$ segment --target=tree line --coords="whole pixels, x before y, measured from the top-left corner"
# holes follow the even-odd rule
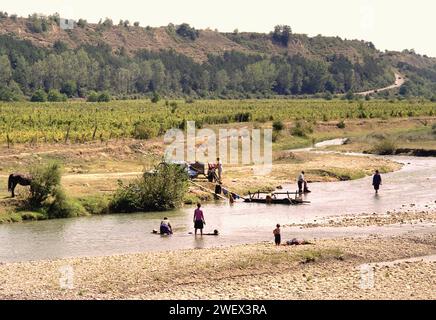
[[[280,54],[269,56],[261,54],[250,54],[234,51],[227,52],[222,55],[209,55],[205,62],[199,63],[184,55],[171,50],[151,51],[141,50],[130,56],[122,48],[114,52],[108,44],[84,45],[76,49],[69,49],[66,44],[58,41],[50,48],[38,48],[29,41],[17,39],[4,34],[0,39],[0,99],[9,101],[33,97],[37,100],[51,97],[56,101],[68,98],[94,96],[101,92],[122,98],[158,95],[173,97],[191,96],[197,98],[238,98],[265,97],[273,95],[292,95],[326,93],[334,94],[359,91],[389,84],[393,81],[393,76],[388,66],[383,61],[367,55],[362,63],[354,63],[342,55],[332,55],[323,60],[312,59],[299,55]],[[284,25],[275,29],[275,39],[284,45],[289,38],[291,30]],[[177,31],[181,36],[195,40],[199,33],[184,23]]]

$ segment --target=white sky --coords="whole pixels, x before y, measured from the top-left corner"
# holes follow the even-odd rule
[[[132,22],[139,21],[142,26],[163,26],[171,22],[177,24],[186,22],[200,29],[208,27],[222,31],[232,31],[237,28],[242,31],[270,32],[276,24],[286,24],[291,26],[294,32],[307,34],[312,36],[319,34],[352,39],[361,39],[371,41],[381,50],[388,49],[393,50],[414,49],[419,53],[436,57],[436,43],[435,39],[436,23],[436,0],[430,0],[232,0],[123,0],[119,1],[107,0],[0,0],[0,10],[24,16],[34,12],[48,14],[59,12],[62,17],[75,19],[82,18],[95,23],[101,18],[110,17],[116,22],[123,18]]]

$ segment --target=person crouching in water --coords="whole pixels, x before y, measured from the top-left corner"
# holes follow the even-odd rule
[[[379,191],[380,186],[382,183],[382,179],[380,174],[378,170],[376,170],[374,175],[373,178],[373,182],[372,184],[375,190],[375,193],[378,194],[378,189]]]
[[[280,224],[277,224],[276,227],[277,228],[273,230],[273,232],[275,240],[275,245],[278,246],[281,244],[281,237],[280,228]]]
[[[160,228],[160,234],[163,235],[171,235],[173,233],[171,224],[167,217],[165,217],[164,220],[161,221]]]

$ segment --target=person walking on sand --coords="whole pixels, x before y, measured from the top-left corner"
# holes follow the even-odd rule
[[[193,219],[195,231],[195,235],[197,235],[197,230],[200,229],[201,237],[203,234],[203,228],[206,223],[204,217],[203,212],[201,209],[201,204],[199,203],[197,204],[197,208],[194,212],[194,217]]]
[[[380,186],[382,183],[382,179],[380,174],[378,170],[376,170],[374,176],[373,175],[373,180],[372,184],[375,190],[375,193],[378,194],[378,189],[379,191]]]
[[[277,224],[276,227],[277,228],[273,230],[273,232],[275,240],[275,245],[278,246],[281,244],[281,237],[280,228],[280,224]]]

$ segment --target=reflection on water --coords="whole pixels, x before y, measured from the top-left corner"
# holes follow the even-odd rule
[[[435,201],[436,175],[436,158],[426,158],[394,157],[398,160],[408,163],[401,171],[383,175],[383,184],[379,195],[375,196],[370,177],[354,181],[311,184],[312,193],[305,196],[306,200],[311,201],[308,205],[294,206],[236,203],[232,206],[226,203],[218,203],[205,205],[204,211],[207,224],[204,232],[212,232],[215,228],[220,231],[220,236],[195,236],[187,233],[193,231],[193,207],[167,212],[111,215],[0,225],[0,261],[13,261],[60,258],[65,257],[140,252],[156,250],[170,250],[184,248],[201,248],[271,240],[273,229],[276,223],[286,224],[312,222],[321,217],[343,214],[382,212],[404,209],[403,205],[415,204],[416,209]],[[175,234],[169,237],[152,234],[152,229],[158,229],[160,221],[165,215],[170,219],[175,230]],[[299,234],[309,237],[312,235],[299,230],[283,229],[284,238]],[[341,234],[337,229],[330,232],[323,231],[315,236],[331,236]],[[295,188],[293,185],[284,187],[292,192]],[[382,229],[374,229],[377,233]]]

